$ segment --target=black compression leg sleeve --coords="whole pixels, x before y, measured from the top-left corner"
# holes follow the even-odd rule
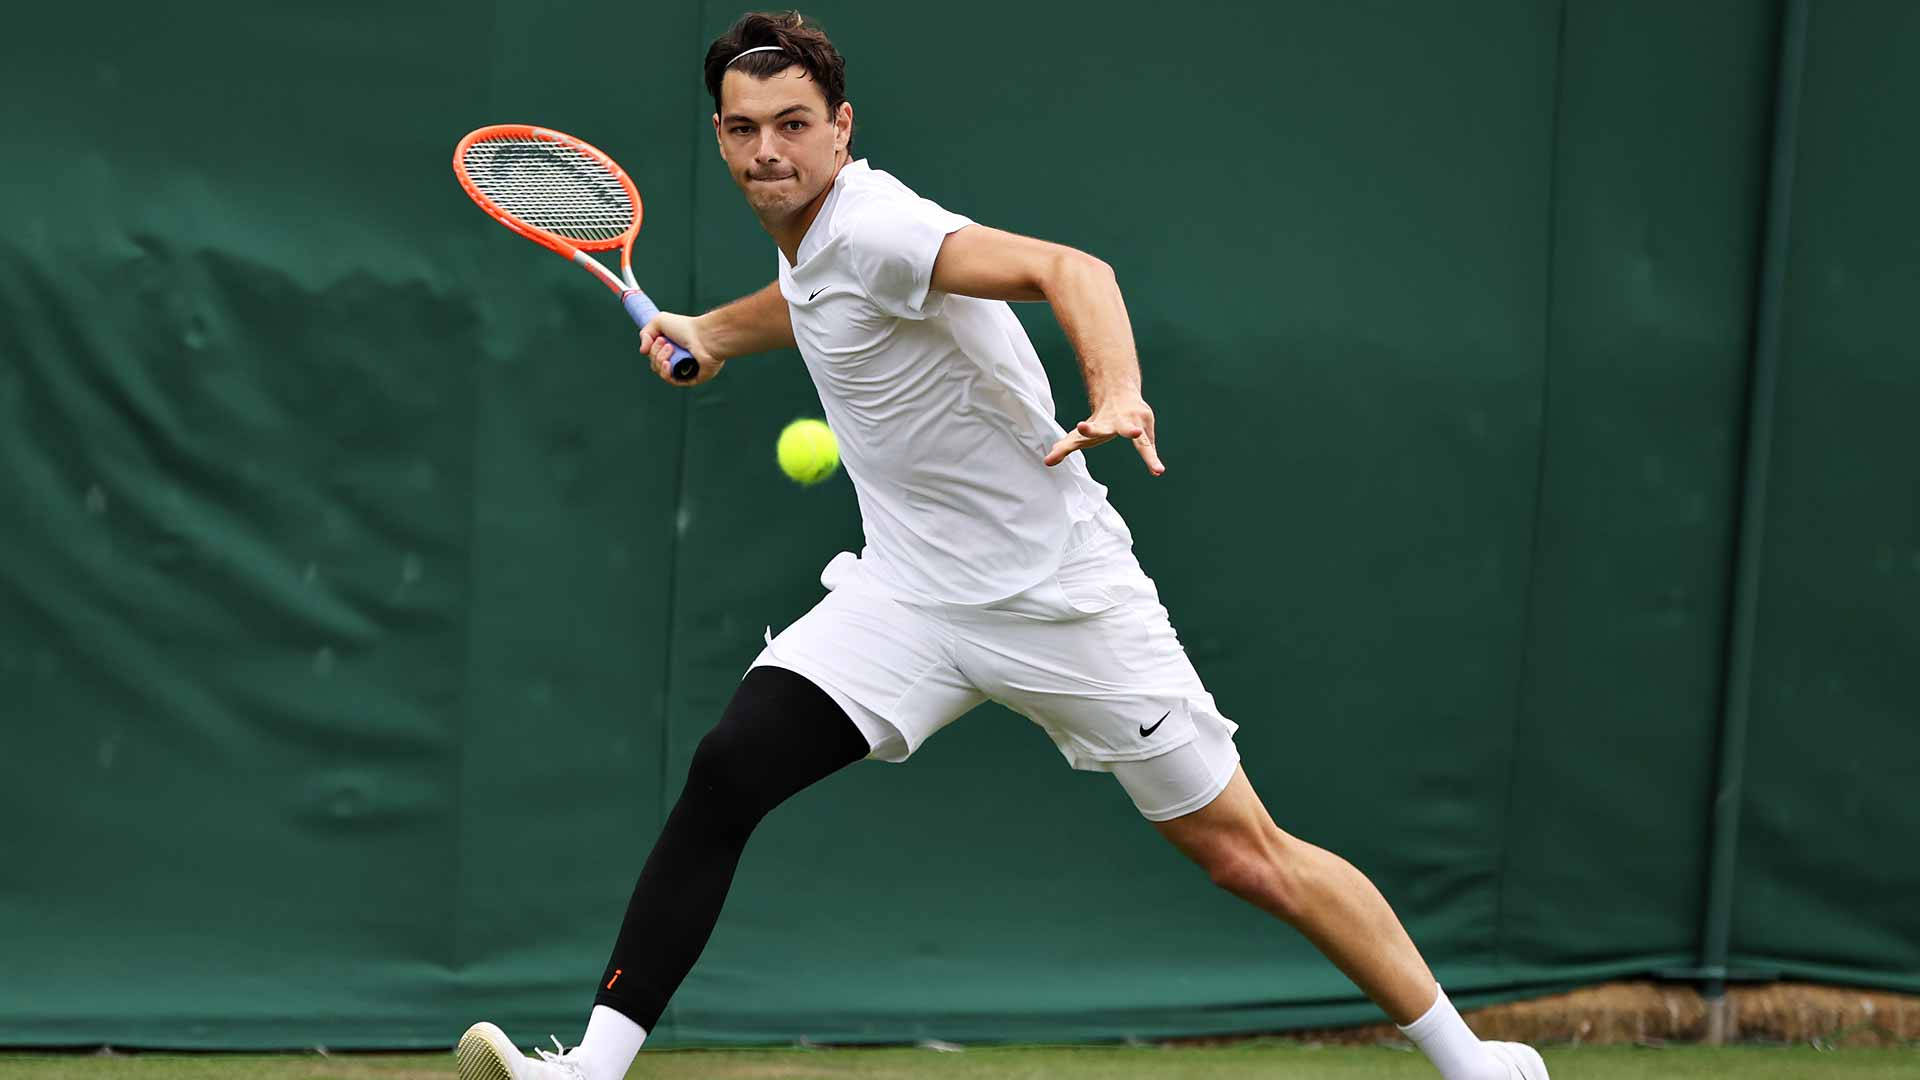
[[[766,814],[795,793],[868,754],[867,740],[827,693],[802,676],[782,668],[758,667],[747,673],[719,723],[698,744],[683,791],[642,870],[594,1002],[619,1010],[650,1032],[710,938],[749,834]]]

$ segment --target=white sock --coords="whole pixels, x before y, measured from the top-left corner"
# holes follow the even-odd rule
[[[1437,989],[1436,999],[1426,1013],[1412,1023],[1399,1028],[1428,1058],[1445,1080],[1499,1080],[1507,1071],[1484,1047],[1457,1012],[1443,990]]]
[[[604,1005],[596,1005],[591,1012],[588,1025],[580,1045],[571,1052],[571,1058],[580,1062],[591,1080],[623,1080],[647,1037],[647,1031],[624,1014]]]

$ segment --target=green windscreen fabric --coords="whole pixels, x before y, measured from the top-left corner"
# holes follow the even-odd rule
[[[1920,989],[1920,859],[1913,853],[1915,797],[1920,787],[1920,438],[1920,388],[1912,316],[1920,288],[1920,218],[1910,194],[1920,187],[1920,146],[1904,134],[1920,85],[1909,47],[1920,33],[1920,10],[1898,3],[1817,4],[1811,13],[1785,302],[1778,410],[1764,524],[1750,739],[1732,940],[1734,962],[1800,977]]]
[[[1716,744],[1747,367],[1771,108],[1773,28],[1751,5],[1670,5],[1568,4],[1561,53],[1541,420],[1525,634],[1516,682],[1521,720],[1513,733],[1510,796],[1496,944],[1500,956],[1538,972],[1689,964],[1696,951]],[[1570,911],[1570,897],[1594,900]]]
[[[182,8],[38,8],[0,46],[0,109],[12,134],[0,178],[0,1032],[0,1045],[442,1047],[483,1017],[524,1043],[577,1036],[635,878],[703,735],[763,642],[820,599],[819,568],[862,539],[845,476],[803,491],[773,468],[774,433],[820,405],[795,354],[742,358],[696,393],[662,387],[637,359],[633,330],[606,289],[476,212],[448,169],[458,135],[487,122],[547,123],[602,145],[633,174],[647,207],[634,269],[662,308],[701,311],[766,284],[777,258],[717,158],[698,60],[738,11],[709,4],[249,5],[224,0]],[[1345,855],[1381,885],[1455,999],[1467,1005],[1689,964],[1698,953],[1736,528],[1770,141],[1777,11],[1756,3],[1222,4],[1084,12],[986,0],[960,18],[868,1],[813,7],[847,57],[861,155],[957,213],[1094,252],[1120,275],[1169,472],[1151,480],[1124,446],[1091,454],[1268,808],[1285,829]],[[993,705],[956,722],[903,765],[860,764],[797,796],[756,832],[711,945],[648,1043],[1080,1039],[1256,1031],[1377,1019],[1378,1011],[1292,930],[1221,892],[1145,825],[1110,777],[1071,771],[1033,725]],[[1802,142],[1735,930],[1737,960],[1836,981],[1914,988],[1913,830],[1917,550],[1911,428],[1912,144],[1893,137],[1920,95],[1898,52],[1912,15],[1865,2],[1823,5],[1814,23]],[[1076,361],[1045,305],[1019,305],[1069,425],[1086,407]]]

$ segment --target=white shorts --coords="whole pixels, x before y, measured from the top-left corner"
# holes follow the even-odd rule
[[[1220,714],[1177,639],[1151,580],[1138,568],[1122,523],[1117,532],[1096,522],[1082,523],[1058,574],[1011,599],[981,607],[933,604],[908,599],[878,582],[870,567],[850,553],[838,555],[821,574],[830,595],[767,644],[752,666],[786,667],[816,683],[837,702],[866,736],[875,760],[903,762],[933,734],[987,699],[996,701],[1038,723],[1074,769],[1112,772],[1147,820],[1164,821],[1207,806],[1230,781],[1239,759],[1232,737],[1238,726]]]

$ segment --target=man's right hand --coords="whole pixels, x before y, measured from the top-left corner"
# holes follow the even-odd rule
[[[664,381],[676,387],[689,387],[703,384],[717,375],[724,366],[726,359],[715,356],[706,345],[699,318],[661,312],[640,331],[640,352],[649,358],[651,369]],[[689,351],[699,364],[699,373],[692,381],[675,380],[671,374],[671,359],[674,343]]]

